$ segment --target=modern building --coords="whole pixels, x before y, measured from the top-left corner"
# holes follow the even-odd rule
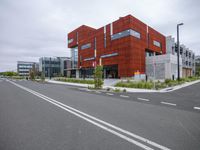
[[[39,60],[39,71],[44,73],[45,75],[45,77],[52,77],[63,76],[67,76],[67,67],[72,65],[71,64],[70,58],[66,57],[41,57]]]
[[[22,61],[18,61],[17,64],[17,71],[20,76],[29,76],[31,70],[33,70],[36,75],[36,71],[37,73],[39,69],[39,64],[36,62],[30,62]]]
[[[145,74],[145,65],[146,61],[145,56],[148,55],[148,56],[166,54],[166,43],[165,36],[141,21],[130,15],[124,16],[126,17],[121,17],[117,20],[100,28],[96,29],[85,25],[79,27],[68,34],[68,46],[71,50],[72,67],[70,70],[72,75],[78,77],[92,77],[93,73],[94,67],[98,65],[102,65],[104,70],[104,78],[114,78],[133,77],[137,73],[141,74]]]
[[[175,80],[173,79],[177,79],[178,70],[177,67],[177,56],[169,53],[170,54],[168,54],[146,57],[146,74],[148,78],[148,79],[152,80],[156,79],[157,80],[170,79]],[[179,60],[179,66],[182,68],[182,59],[181,57]],[[182,75],[182,69],[179,70],[181,75]]]
[[[180,56],[182,59],[182,64],[181,71],[182,69],[181,77],[186,77],[195,75],[195,55],[193,51],[188,48],[183,44],[181,44],[180,47]],[[166,50],[167,54],[171,54],[177,56],[177,49],[175,41],[175,39],[171,37],[173,36],[170,36],[166,37]]]

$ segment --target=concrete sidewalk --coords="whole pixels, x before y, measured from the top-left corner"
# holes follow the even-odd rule
[[[50,83],[59,84],[68,85],[80,87],[85,87],[94,86],[90,84],[85,84],[75,83],[65,82],[53,80],[46,79],[44,80]]]
[[[108,85],[103,86],[103,89],[117,89],[122,90],[120,91],[126,90],[126,92],[135,93],[156,93],[154,92],[163,93],[170,92],[186,87],[200,82],[200,80],[195,80],[197,81],[187,82],[181,85],[173,86],[175,87],[169,87],[164,89],[158,90],[148,89],[144,89],[128,88],[121,87],[107,86]],[[84,87],[86,88],[94,86],[90,84],[85,84],[75,83],[65,82],[52,80],[46,79],[48,80],[44,80],[50,83],[59,84],[68,85],[80,87]]]
[[[142,89],[131,88],[127,88],[119,87],[109,86],[105,85],[104,87],[103,85],[103,89],[109,89],[107,88],[115,90],[113,89],[120,89],[122,92],[125,88],[126,92],[159,92],[156,90]],[[90,87],[94,85],[89,84],[85,84],[75,83],[66,82],[51,80],[47,79],[44,81],[46,81],[50,83],[59,84],[68,85],[80,87],[84,87],[86,88],[90,86]]]

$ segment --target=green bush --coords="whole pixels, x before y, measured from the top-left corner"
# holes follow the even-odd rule
[[[165,79],[165,83],[167,84],[171,82],[173,80],[169,79]]]
[[[161,89],[174,86],[182,84],[186,82],[189,82],[194,81],[198,79],[200,79],[199,77],[196,77],[192,76],[194,77],[182,78],[178,81],[179,80],[175,80],[167,79],[163,82],[158,81],[156,82],[155,83],[155,88],[157,89]],[[149,89],[153,89],[154,85],[154,84],[152,80],[148,82],[140,81],[131,81],[127,80],[129,81],[125,82],[122,81],[116,84],[115,87],[123,87],[132,88]]]
[[[0,75],[12,77],[10,76],[18,76],[18,73],[12,71],[8,71],[6,72],[0,72]]]
[[[12,76],[12,79],[17,79],[22,80],[20,79],[25,79],[25,77],[21,76]]]
[[[140,81],[134,82],[135,81],[122,82],[122,81],[118,83],[114,86],[117,87],[122,87],[133,88],[148,89],[152,89],[153,87],[153,83],[149,82]]]
[[[33,71],[30,71],[30,78],[31,80],[35,80],[35,76]]]
[[[120,92],[120,89],[116,88],[112,91],[116,92]]]
[[[55,80],[60,81],[68,82],[72,83],[76,83],[87,84],[94,84],[94,80],[84,80],[80,79],[70,78],[61,77],[59,78],[55,78]]]

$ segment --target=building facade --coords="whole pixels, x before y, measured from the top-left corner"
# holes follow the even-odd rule
[[[154,54],[159,55],[166,53],[166,43],[165,36],[131,15],[124,16],[126,17],[121,17],[117,20],[98,29],[96,29],[83,25],[68,34],[68,46],[71,50],[71,55],[72,65],[71,72],[73,76],[80,77],[84,76],[87,77],[92,77],[93,73],[94,67],[98,65],[103,65],[104,78],[114,78],[133,77],[137,71],[141,74],[145,74],[145,65],[146,61],[145,56]]]
[[[157,80],[170,79],[175,80],[173,79],[177,79],[178,70],[177,67],[177,56],[169,53],[170,54],[168,54],[146,57],[146,74],[148,78],[148,79],[152,80],[156,79]],[[182,58],[179,59],[179,64],[180,68],[183,68],[182,67]],[[181,69],[180,70],[180,74],[182,77],[182,69]]]
[[[195,55],[193,51],[188,48],[183,44],[181,44],[180,47],[180,56],[182,60],[182,66],[181,71],[182,69],[181,77],[186,77],[195,75]],[[173,36],[170,36],[166,37],[166,50],[167,54],[177,55],[177,48],[176,46],[175,39],[171,37]]]
[[[31,70],[35,72],[34,73],[35,75],[37,71],[38,73],[39,68],[39,64],[35,62],[30,62],[22,61],[18,61],[17,64],[17,71],[20,76],[29,76]]]
[[[44,73],[45,77],[52,77],[63,76],[67,76],[67,66],[71,65],[71,63],[70,58],[66,57],[41,57],[39,60],[39,71],[43,73]]]

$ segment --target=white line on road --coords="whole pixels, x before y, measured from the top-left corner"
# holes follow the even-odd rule
[[[101,94],[101,92],[99,91],[95,91],[96,93]]]
[[[31,93],[43,99],[44,100],[49,102],[79,117],[109,132],[121,138],[146,150],[153,150],[153,149],[139,142],[134,140],[129,137],[122,134],[120,133],[123,133],[139,140],[150,145],[158,148],[164,150],[170,150],[170,149],[154,142],[140,136],[123,129],[109,123],[92,116],[76,109],[53,99],[41,94],[37,92],[20,85],[15,83],[11,81],[8,81],[11,83],[22,89]],[[118,131],[115,131],[116,129]],[[114,128],[115,130],[113,130]],[[100,123],[102,124],[99,124]],[[109,127],[111,128],[108,128]]]
[[[200,107],[194,107],[194,109],[199,110],[200,110]]]
[[[111,96],[115,94],[110,93],[106,93],[106,94]]]
[[[163,104],[167,105],[176,106],[176,104],[172,103],[164,102],[160,102]]]
[[[139,100],[145,101],[149,101],[149,99],[141,98],[136,98]]]
[[[120,95],[120,97],[129,98],[129,96],[125,95]]]

